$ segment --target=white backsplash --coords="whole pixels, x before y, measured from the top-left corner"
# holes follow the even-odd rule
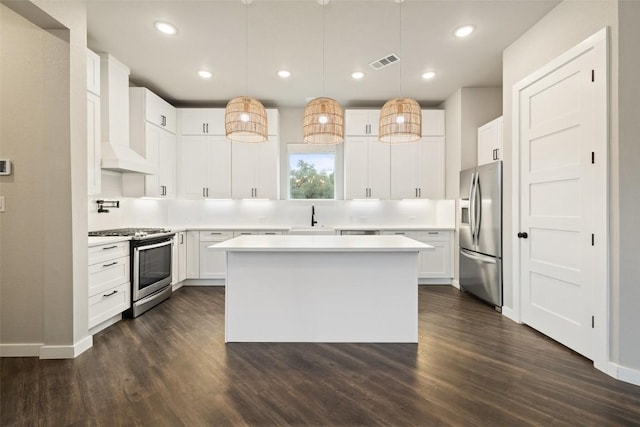
[[[315,205],[317,226],[370,225],[395,225],[449,227],[455,227],[455,200],[410,200],[392,201],[370,200],[317,200],[313,201],[263,200],[169,200],[168,225],[176,227],[189,226],[257,226],[309,226],[311,217],[311,205]]]
[[[102,179],[102,195],[89,197],[88,206],[88,217],[89,230],[97,230],[127,227],[197,227],[236,226],[265,227],[274,226],[297,227],[310,225],[311,213],[311,205],[315,205],[317,226],[342,226],[346,225],[363,226],[368,225],[446,227],[455,228],[455,200],[400,200],[396,201],[368,200],[317,200],[313,201],[299,200],[203,200],[127,198],[121,196],[121,173],[103,172]],[[120,201],[120,208],[108,208],[110,213],[97,213],[97,199]]]

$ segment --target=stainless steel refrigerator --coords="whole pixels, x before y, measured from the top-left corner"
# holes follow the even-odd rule
[[[502,162],[498,161],[462,171],[460,173],[460,193],[459,266],[460,274],[459,281],[462,289],[493,305],[500,310],[502,306]]]

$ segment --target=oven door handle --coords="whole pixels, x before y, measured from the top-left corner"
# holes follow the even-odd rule
[[[139,252],[139,251],[152,249],[172,244],[172,239],[166,241],[150,245],[142,246],[135,247],[135,250]]]

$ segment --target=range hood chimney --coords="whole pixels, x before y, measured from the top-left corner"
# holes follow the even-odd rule
[[[129,122],[129,68],[109,54],[103,53],[100,57],[101,85],[100,89],[101,109],[101,168],[121,172],[132,172],[146,174],[154,174],[158,171],[143,157],[130,147]]]

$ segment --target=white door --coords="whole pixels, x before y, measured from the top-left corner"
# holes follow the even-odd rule
[[[180,140],[180,172],[181,196],[189,198],[202,198],[206,197],[206,181],[207,165],[208,161],[207,156],[207,137],[201,136],[183,136]]]
[[[606,182],[606,176],[599,176],[592,162],[592,152],[597,153],[603,160],[598,125],[601,96],[606,79],[595,51],[589,50],[536,79],[519,91],[520,215],[520,252],[521,314],[523,322],[587,357],[593,358],[595,335],[592,328],[592,317],[595,312],[595,286],[606,286],[596,279],[597,266],[608,261],[598,258],[592,239],[595,226],[596,213],[606,201],[595,197],[598,179]],[[593,69],[598,69],[600,80],[591,81]]]
[[[226,199],[231,198],[231,142],[223,136],[209,136],[206,141],[206,196],[209,198]]]
[[[368,169],[369,165],[368,152],[368,137],[346,137],[344,145],[344,169],[345,191],[345,199],[358,199],[368,197]]]
[[[418,150],[418,197],[425,199],[445,199],[445,141],[444,137],[423,137],[419,143]]]
[[[368,169],[369,197],[386,200],[390,198],[390,144],[378,141],[377,138],[369,138],[368,148],[369,154]]]

